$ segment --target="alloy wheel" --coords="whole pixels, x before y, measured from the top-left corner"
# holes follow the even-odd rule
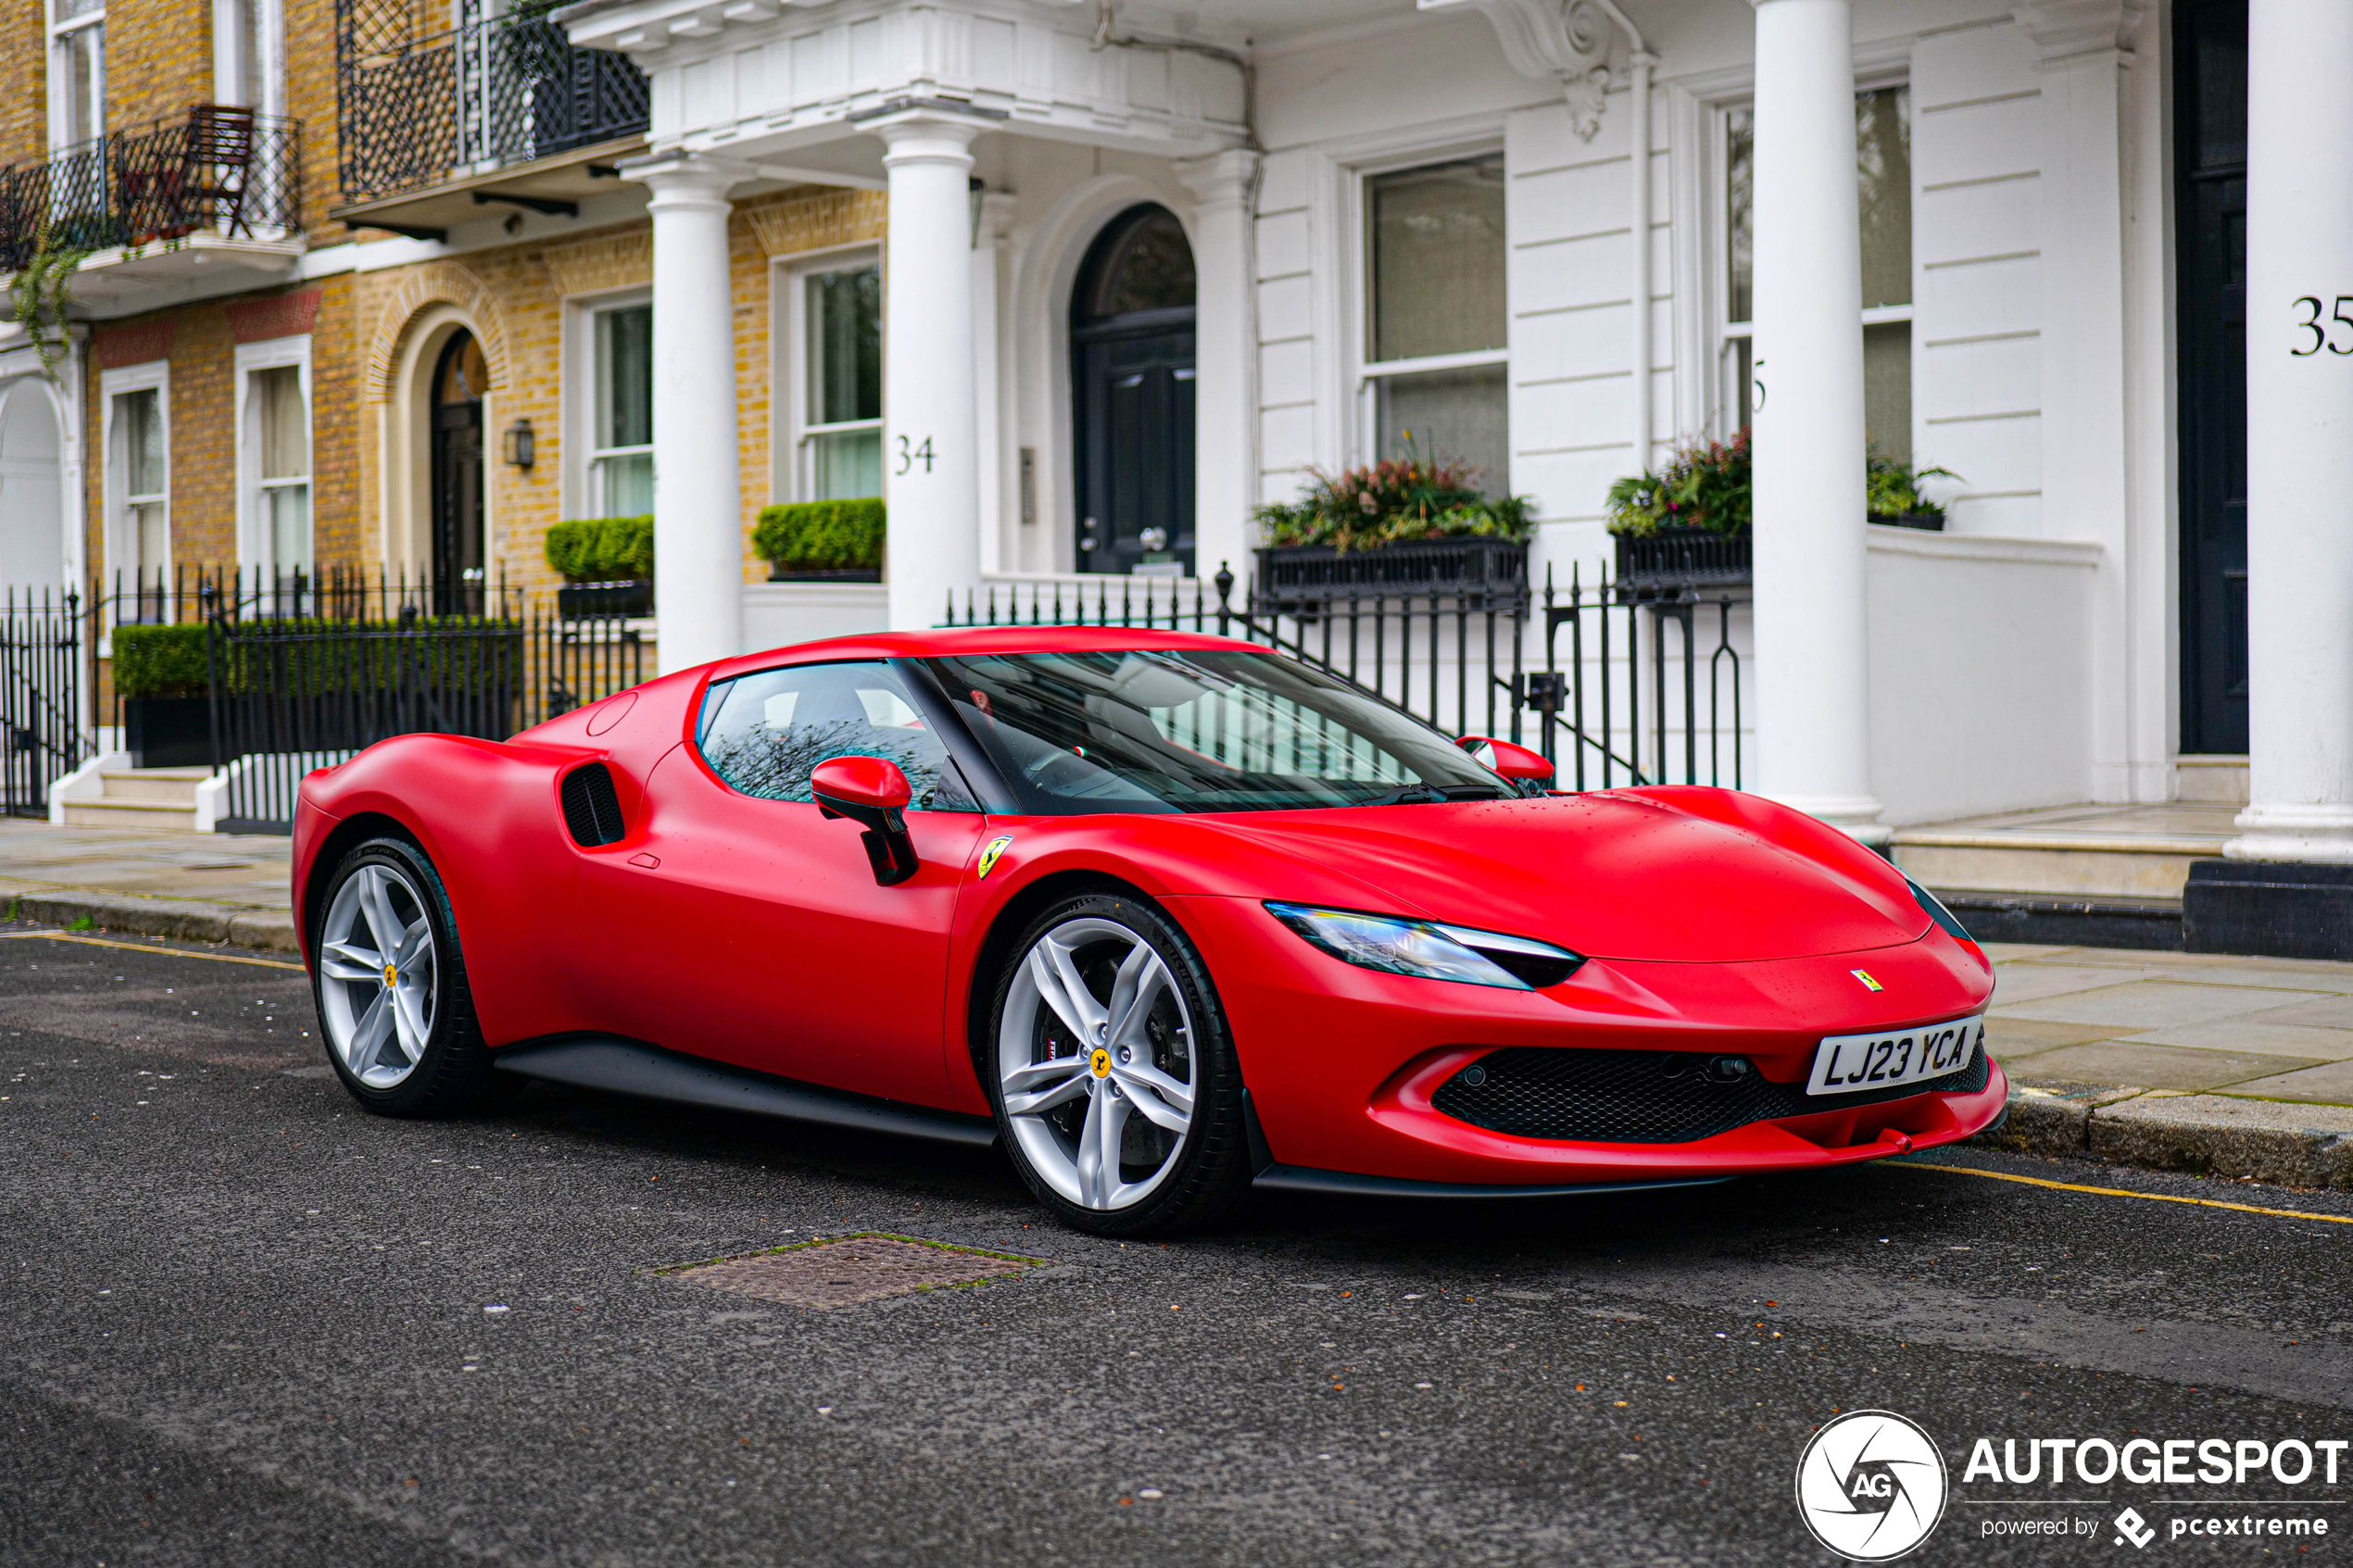
[[[1166,961],[1139,932],[1112,920],[1082,915],[1042,933],[1017,962],[1000,1015],[997,1047],[1001,1098],[1010,1127],[1031,1168],[1067,1202],[1100,1212],[1123,1210],[1145,1199],[1166,1181],[1178,1161],[1194,1112],[1195,1052],[1192,1018]]]
[[[409,877],[392,866],[369,862],[359,867],[337,890],[321,928],[319,959],[321,1010],[330,1047],[350,1076],[370,1088],[389,1090],[413,1073],[433,1034],[439,991],[437,954],[422,892]]]

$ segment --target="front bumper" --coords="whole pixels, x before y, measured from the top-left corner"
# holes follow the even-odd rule
[[[1745,1056],[1771,1084],[1803,1084],[1821,1036],[1919,1024],[1981,1010],[1991,994],[1991,975],[1978,954],[1942,933],[1869,953],[1707,965],[1592,960],[1566,984],[1537,992],[1508,991],[1378,973],[1337,961],[1300,940],[1251,900],[1204,897],[1172,900],[1211,963],[1271,1161],[1281,1168],[1403,1183],[1543,1189],[1694,1181],[1849,1164],[1966,1139],[1999,1119],[2007,1099],[2007,1077],[1990,1062],[1982,1087],[1852,1106],[1824,1096],[1822,1108],[1751,1123],[1682,1143],[1614,1143],[1516,1136],[1478,1126],[1437,1110],[1432,1097],[1460,1069],[1502,1047],[1591,1048]],[[1882,989],[1867,991],[1852,974],[1865,961]]]

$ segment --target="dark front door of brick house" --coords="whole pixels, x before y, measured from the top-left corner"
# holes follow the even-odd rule
[[[2180,500],[2182,752],[2196,754],[2244,754],[2248,746],[2246,336],[2247,0],[2177,0],[2174,12]]]
[[[431,409],[432,578],[434,612],[441,614],[481,614],[484,576],[483,394],[486,382],[486,364],[476,339],[462,330],[443,348],[432,383],[433,402]]]

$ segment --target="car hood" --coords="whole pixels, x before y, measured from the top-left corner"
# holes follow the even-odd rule
[[[1693,962],[1753,961],[1857,951],[1917,940],[1931,922],[1891,866],[1844,835],[1760,797],[1709,791],[1595,794],[1569,797],[1189,819],[1269,853],[1259,864],[1298,863],[1300,888],[1287,892],[1280,870],[1271,872],[1263,897],[1328,900],[1331,872],[1381,894],[1390,911],[1539,938],[1594,958]]]

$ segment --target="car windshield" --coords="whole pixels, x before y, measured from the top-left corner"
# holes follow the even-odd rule
[[[1340,682],[1277,655],[1236,651],[1155,650],[994,655],[937,659],[925,661],[1029,811],[1043,814],[1258,810],[1504,797],[1511,786],[1428,727]]]

